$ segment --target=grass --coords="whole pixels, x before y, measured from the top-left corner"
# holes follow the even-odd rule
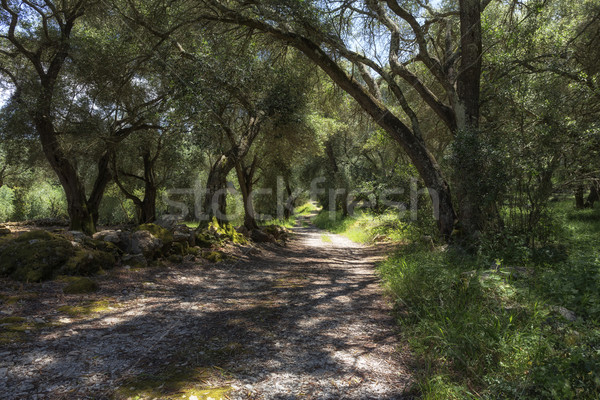
[[[403,335],[410,345],[421,367],[417,369],[418,388],[425,399],[468,399],[472,398],[495,399],[596,399],[600,397],[600,268],[600,210],[573,211],[571,203],[558,203],[554,210],[560,228],[556,233],[556,243],[529,250],[519,263],[503,261],[518,259],[506,250],[491,254],[468,255],[454,249],[433,252],[418,245],[409,245],[380,265],[378,269],[386,287],[395,300]],[[577,319],[570,321],[563,316],[565,309],[574,313]]]
[[[268,226],[275,225],[283,227],[289,229],[293,228],[296,224],[296,216],[292,215],[292,216],[286,219],[274,219],[263,221],[262,221],[258,224],[261,226]]]
[[[341,234],[358,243],[370,243],[376,241],[382,240],[398,242],[404,241],[412,235],[414,236],[415,229],[409,223],[403,222],[397,214],[390,212],[379,215],[366,212],[357,212],[353,216],[343,217],[341,212],[321,211],[312,221],[318,228],[323,229],[336,234]]]

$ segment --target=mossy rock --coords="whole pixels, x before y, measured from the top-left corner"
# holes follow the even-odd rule
[[[183,256],[187,254],[188,254],[189,244],[186,242],[174,242],[171,244],[171,248],[170,253],[173,255]]]
[[[192,247],[189,247],[187,250],[187,254],[195,256],[198,256],[200,253],[200,247],[196,246]]]
[[[61,270],[61,272],[67,275],[91,275],[105,269],[110,269],[114,267],[116,262],[116,258],[113,254],[97,250],[79,249],[74,256],[69,259]]]
[[[183,256],[179,254],[172,254],[167,257],[168,261],[178,264],[183,262]]]
[[[146,224],[138,225],[137,231],[142,230],[150,232],[154,236],[162,241],[165,245],[169,244],[173,242],[173,234],[167,229],[156,224],[150,223]]]
[[[207,251],[202,253],[202,257],[207,260],[214,263],[222,262],[224,259],[224,255],[222,252],[218,251]]]
[[[108,253],[111,253],[114,257],[118,258],[118,257],[122,256],[123,252],[118,246],[113,243],[101,240],[97,240],[90,238],[85,238],[83,243],[86,248],[90,248],[96,250]]]
[[[207,230],[208,233],[213,233],[217,238],[224,239],[237,244],[247,244],[248,242],[247,238],[241,234],[229,223],[224,224],[220,224],[214,216],[212,220],[209,224]]]
[[[202,248],[210,248],[214,246],[214,245],[218,245],[220,241],[208,232],[206,231],[202,231],[195,234],[196,241],[196,245]]]
[[[61,236],[44,231],[30,231],[17,236],[12,235],[7,237],[3,237],[0,243],[0,276],[9,276],[16,280],[28,282],[37,282],[49,279],[75,254],[76,250],[69,240]]]
[[[261,230],[271,235],[277,240],[284,238],[287,232],[285,228],[275,225],[268,225],[263,227],[262,226]]]
[[[62,290],[66,294],[80,294],[93,293],[99,289],[99,285],[94,281],[88,278],[84,277],[68,277],[67,282],[69,282],[67,286]]]

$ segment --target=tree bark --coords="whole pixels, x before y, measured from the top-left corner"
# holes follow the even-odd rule
[[[256,163],[256,157],[249,167],[244,166],[242,162],[237,162],[235,166],[239,184],[242,195],[244,207],[244,225],[249,231],[258,229],[258,225],[255,216],[255,211],[252,200],[252,191],[254,182],[253,182]]]
[[[116,165],[116,161],[113,157],[113,162],[114,178],[115,182],[125,196],[132,201],[136,207],[136,215],[138,224],[152,223],[156,221],[156,207],[157,185],[155,175],[155,163],[160,152],[160,145],[156,155],[152,157],[149,150],[144,151],[142,155],[144,173],[143,177],[132,174],[121,173],[131,177],[140,180],[144,182],[144,197],[141,199],[128,190],[120,180],[118,171]]]
[[[286,219],[290,218],[295,207],[295,199],[296,198],[292,197],[293,193],[289,181],[289,179],[285,179],[285,188],[290,204],[286,204],[284,207],[284,219]]]
[[[344,193],[342,193],[342,199],[338,202],[336,196],[336,210],[339,203],[342,211],[342,217],[348,217],[348,190],[346,186],[343,178],[339,169],[332,142],[330,138],[325,144],[325,152],[328,158],[333,174],[333,180],[336,185],[336,191],[338,188],[338,184],[343,186]]]
[[[35,125],[41,141],[43,151],[51,166],[57,175],[66,195],[67,201],[67,208],[70,219],[70,229],[83,232],[89,235],[93,234],[96,230],[95,217],[86,198],[84,187],[78,176],[77,172],[73,166],[66,157],[61,149],[56,137],[53,125],[47,116],[50,110],[47,110],[47,115],[43,111],[39,112],[35,119]],[[98,190],[105,188],[99,182],[98,186]],[[46,96],[41,96],[42,100]]]
[[[597,182],[593,182],[590,186],[590,191],[585,203],[585,207],[593,208],[595,202],[600,200],[600,194],[598,188],[598,184]]]
[[[582,209],[585,207],[584,194],[584,186],[580,184],[581,185],[578,185],[575,191],[575,205],[576,209]]]
[[[459,73],[457,79],[457,90],[458,104],[453,105],[456,114],[457,128],[456,136],[466,139],[455,141],[455,146],[468,145],[467,149],[458,149],[459,153],[467,154],[468,159],[460,159],[454,167],[456,179],[455,183],[459,218],[462,233],[468,238],[483,227],[482,214],[482,198],[479,188],[479,177],[483,169],[481,162],[481,150],[479,140],[479,122],[480,88],[482,57],[481,16],[480,0],[459,0],[459,7],[461,37],[460,44],[461,53]]]
[[[216,216],[219,223],[226,222],[224,217],[226,214],[226,194],[222,192],[226,189],[227,184],[226,180],[229,173],[235,166],[234,159],[230,151],[228,153],[220,156],[211,167],[207,180],[205,198],[204,197],[203,208],[204,212],[208,215],[209,219]],[[220,190],[222,193],[218,194]]]

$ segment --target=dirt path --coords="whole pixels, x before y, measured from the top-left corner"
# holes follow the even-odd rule
[[[268,246],[235,262],[206,266],[188,265],[172,268],[117,272],[101,280],[102,291],[95,295],[95,303],[81,303],[80,298],[62,295],[54,283],[44,284],[45,295],[20,301],[9,310],[14,315],[29,314],[32,325],[25,342],[0,344],[0,398],[13,399],[151,398],[206,399],[401,399],[410,377],[396,338],[395,325],[373,269],[373,264],[380,252],[357,245],[338,235],[327,235],[313,227],[296,228],[294,237],[286,247]],[[83,307],[68,315],[64,304]]]

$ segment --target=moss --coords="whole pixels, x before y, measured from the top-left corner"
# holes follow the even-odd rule
[[[9,324],[20,323],[25,321],[27,320],[23,317],[12,316],[10,317],[1,318],[0,320],[0,324]]]
[[[20,293],[16,295],[0,295],[0,301],[1,299],[4,304],[15,304],[21,301],[25,301],[34,299],[40,296],[38,295],[40,294],[33,292],[26,292],[24,293]]]
[[[61,272],[70,275],[90,275],[98,272],[103,269],[110,269],[114,267],[116,262],[115,256],[112,254],[97,250],[79,249],[73,257],[70,258],[61,270]]]
[[[207,384],[208,381],[218,379],[222,372],[214,368],[189,368],[185,369],[169,367],[155,374],[142,374],[126,381],[123,386],[116,390],[116,399],[145,398],[158,398],[168,400],[197,398],[198,400],[219,399],[225,399],[232,388],[228,386],[214,386]]]
[[[189,245],[187,242],[173,242],[171,245],[171,253],[177,255],[183,256],[187,254],[188,253]]]
[[[118,257],[122,255],[123,251],[119,247],[113,243],[101,240],[97,240],[90,238],[84,238],[84,246],[91,249],[100,251],[112,254],[114,257]]]
[[[205,231],[200,232],[196,233],[196,245],[202,248],[210,248],[214,246],[215,245],[219,244],[219,240],[209,233]]]
[[[108,300],[102,300],[98,301],[89,301],[77,306],[73,306],[67,305],[62,306],[57,309],[60,312],[68,315],[73,317],[77,317],[86,316],[91,314],[100,313],[111,310],[113,308],[111,304]]]
[[[0,345],[4,345],[12,343],[21,342],[25,340],[25,334],[21,332],[1,331],[0,332]]]
[[[220,237],[225,238],[234,243],[239,244],[247,244],[248,240],[245,236],[237,232],[234,227],[230,223],[224,224],[220,224],[214,216],[211,223],[209,223],[208,231],[214,231]]]
[[[188,254],[196,256],[200,254],[200,248],[198,247],[189,247],[187,251]]]
[[[142,230],[150,232],[154,236],[162,241],[165,245],[169,244],[173,242],[173,237],[172,233],[168,230],[156,224],[148,223],[150,224],[143,224],[138,226],[137,230]]]
[[[224,261],[224,255],[222,252],[216,251],[207,251],[202,253],[202,257],[207,260],[215,263]]]
[[[95,292],[99,289],[99,285],[94,281],[88,278],[82,277],[70,277],[69,282],[67,286],[62,289],[65,294],[82,294]]]
[[[0,276],[9,276],[17,280],[29,282],[36,282],[48,279],[52,277],[56,270],[60,269],[75,252],[74,248],[70,241],[58,235],[52,234],[46,231],[39,231],[27,232],[18,236],[12,236],[4,238],[0,243]]]

